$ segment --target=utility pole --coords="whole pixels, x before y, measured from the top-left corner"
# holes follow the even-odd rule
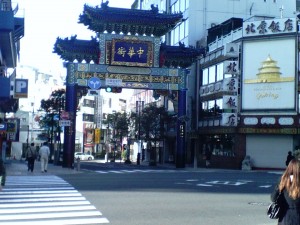
[[[141,155],[142,144],[141,137],[141,114],[144,107],[144,101],[136,101],[136,112],[138,116],[138,140],[139,144],[137,158],[137,165],[140,165]]]

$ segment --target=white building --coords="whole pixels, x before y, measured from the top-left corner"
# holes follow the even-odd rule
[[[20,118],[20,125],[19,142],[12,142],[12,151],[11,156],[17,159],[21,157],[22,153],[22,149],[29,143],[33,142],[38,145],[45,141],[38,138],[39,134],[48,132],[43,129],[41,129],[38,123],[39,118],[43,113],[39,111],[40,107],[41,99],[48,99],[53,91],[59,89],[64,88],[64,78],[59,74],[51,74],[47,72],[40,71],[39,69],[30,67],[31,66],[20,65],[17,69],[17,78],[22,79],[28,79],[28,94],[27,98],[19,98],[19,110],[15,114],[11,114],[7,115],[7,118]]]
[[[300,2],[295,0],[291,1],[275,0],[234,0],[172,0],[168,1],[164,0],[145,0],[143,1],[138,1],[137,7],[145,9],[150,9],[152,4],[157,5],[160,11],[175,12],[182,12],[183,16],[186,20],[179,25],[164,38],[167,44],[176,45],[180,42],[186,45],[194,46],[198,48],[207,47],[207,57],[196,65],[191,67],[191,73],[187,79],[188,84],[187,103],[187,115],[190,119],[188,129],[196,132],[202,127],[202,123],[199,123],[200,110],[203,108],[202,101],[199,96],[201,82],[203,82],[201,68],[207,62],[206,66],[208,67],[209,62],[213,64],[215,58],[221,54],[221,50],[225,45],[226,42],[232,42],[242,35],[239,33],[230,33],[235,27],[225,27],[232,25],[230,18],[240,18],[242,21],[258,19],[263,20],[269,18],[296,18],[299,10]],[[187,163],[192,163],[194,158],[199,161],[199,151],[202,152],[201,140],[199,137],[188,140],[188,148],[192,152],[187,152]],[[216,26],[222,26],[224,29],[218,29],[220,33],[208,37],[208,30]],[[205,122],[208,124],[214,124],[213,120]],[[262,167],[262,161],[259,161],[259,167]],[[289,147],[293,147],[291,143]]]

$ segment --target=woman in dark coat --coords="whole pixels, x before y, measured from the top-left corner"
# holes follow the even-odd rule
[[[283,192],[284,196],[283,200],[284,210],[283,215],[278,219],[279,225],[300,225],[300,163],[297,159],[292,159],[289,164],[285,171],[281,177],[280,181],[271,195],[271,201],[275,201],[280,192]]]

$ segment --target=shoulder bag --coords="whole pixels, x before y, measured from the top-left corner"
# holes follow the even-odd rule
[[[280,192],[276,200],[269,205],[267,210],[267,214],[270,219],[277,219],[281,217],[283,213],[284,209],[282,208],[284,207],[282,203],[283,197],[283,192]]]

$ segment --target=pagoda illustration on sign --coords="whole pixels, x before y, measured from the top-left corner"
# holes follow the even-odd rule
[[[281,77],[280,67],[277,66],[277,61],[273,60],[270,55],[269,55],[266,60],[262,62],[262,67],[258,68],[259,72],[256,79],[246,79],[245,78],[244,83],[270,83],[285,82],[289,82],[294,81],[294,77]]]

